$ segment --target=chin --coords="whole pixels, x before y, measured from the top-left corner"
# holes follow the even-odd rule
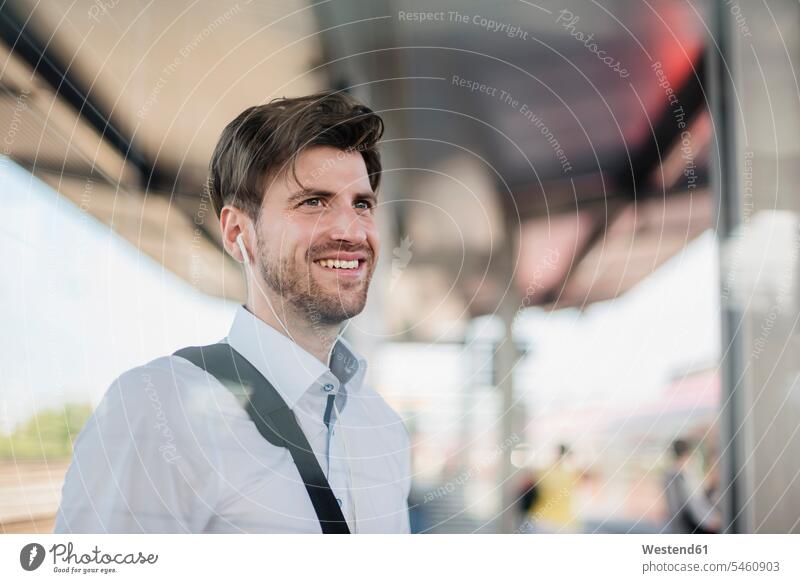
[[[325,323],[331,324],[335,324],[343,322],[356,316],[364,310],[366,302],[366,297],[352,298],[352,301],[344,301],[341,296],[332,295],[324,298],[324,300],[316,302],[316,310],[319,320]]]
[[[317,322],[333,325],[341,323],[358,315],[364,310],[367,300],[369,280],[357,282],[353,281],[324,282],[314,278],[311,284],[311,289],[301,295],[305,296],[302,302],[306,308],[306,312]]]
[[[366,302],[358,301],[360,302],[346,303],[342,303],[340,302],[336,304],[336,309],[330,311],[341,317],[341,321],[353,318],[358,315],[364,310]]]

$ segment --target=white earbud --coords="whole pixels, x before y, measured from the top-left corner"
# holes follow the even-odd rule
[[[236,242],[237,242],[243,257],[243,262],[245,265],[249,265],[249,255],[244,244],[243,238],[243,234],[241,232],[236,238]]]

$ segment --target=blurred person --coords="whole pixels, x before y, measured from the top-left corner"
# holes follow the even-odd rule
[[[409,532],[410,449],[408,435],[399,416],[364,381],[367,363],[342,337],[342,324],[363,310],[380,247],[375,218],[381,163],[377,146],[383,132],[382,118],[344,93],[325,93],[290,99],[280,99],[245,110],[224,129],[210,162],[210,196],[220,220],[224,250],[244,266],[248,292],[247,302],[237,310],[227,338],[212,346],[187,348],[124,373],[112,384],[76,442],[54,531],[61,533],[338,532]]]
[[[539,498],[539,492],[538,481],[535,472],[531,471],[530,475],[524,479],[518,489],[516,498],[519,515],[519,524],[518,533],[529,534],[535,532],[534,526],[531,522],[530,517],[533,510]]]
[[[537,499],[530,512],[529,518],[533,531],[539,533],[567,533],[578,532],[579,526],[573,508],[573,499],[579,476],[569,465],[570,447],[560,443],[555,461],[541,473],[541,478],[536,482],[537,490]]]
[[[668,519],[663,531],[671,533],[697,533],[702,534],[719,533],[721,525],[721,515],[702,486],[702,480],[698,479],[691,465],[692,453],[689,443],[683,439],[676,439],[671,445],[673,461],[664,476],[664,489],[667,503]]]

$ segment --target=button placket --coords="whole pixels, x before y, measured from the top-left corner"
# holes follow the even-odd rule
[[[323,420],[327,429],[326,433],[325,446],[326,475],[330,478],[331,464],[331,444],[334,424],[336,423],[337,417],[333,405],[333,401],[336,397],[338,390],[337,384],[327,373],[318,381],[320,390],[325,397],[325,406],[323,416]]]

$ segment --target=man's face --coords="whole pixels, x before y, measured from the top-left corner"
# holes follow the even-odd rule
[[[360,153],[343,151],[329,146],[315,146],[301,153],[296,160],[296,181],[290,171],[282,173],[268,183],[257,223],[257,265],[264,280],[282,299],[281,311],[287,307],[295,309],[315,323],[336,324],[357,315],[365,306],[368,288],[378,256],[379,240],[374,218],[376,199],[370,184],[366,166]]]

